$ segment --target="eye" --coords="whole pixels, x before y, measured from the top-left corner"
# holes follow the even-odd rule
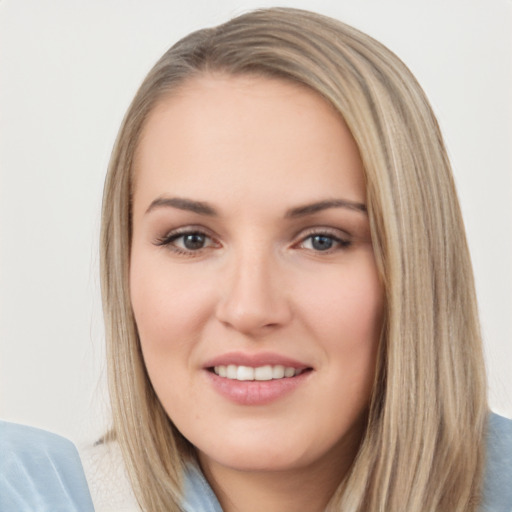
[[[200,231],[193,230],[189,231],[171,232],[164,237],[156,240],[155,245],[161,246],[165,246],[178,253],[183,254],[188,254],[198,252],[206,248],[218,246],[218,243],[205,233]]]
[[[176,246],[189,250],[193,251],[201,249],[205,247],[209,238],[205,234],[201,233],[190,233],[188,234],[180,235],[172,240]]]
[[[300,243],[300,247],[309,250],[317,252],[329,252],[334,250],[347,248],[351,245],[351,241],[340,237],[340,236],[325,232],[320,233],[314,233],[304,237]]]

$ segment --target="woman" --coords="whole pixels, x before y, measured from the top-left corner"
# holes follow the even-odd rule
[[[511,505],[506,489],[493,490],[493,472],[510,475],[510,465],[493,457],[486,468],[486,438],[492,436],[487,455],[505,450],[507,423],[492,417],[489,428],[484,370],[471,267],[450,167],[435,118],[419,85],[397,57],[371,38],[332,19],[299,10],[271,9],[240,16],[221,26],[193,33],[172,47],[153,68],[139,90],[123,122],[107,176],[103,209],[102,271],[114,429],[134,492],[142,510],[240,510],[463,511],[492,510]]]

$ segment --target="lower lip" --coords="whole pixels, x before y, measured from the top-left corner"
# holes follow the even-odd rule
[[[280,399],[291,393],[309,377],[311,371],[306,371],[294,377],[270,380],[266,381],[240,381],[221,377],[210,371],[206,372],[215,390],[224,397],[237,404],[242,405],[265,405]]]

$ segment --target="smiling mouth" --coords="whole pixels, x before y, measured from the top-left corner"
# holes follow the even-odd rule
[[[231,380],[244,381],[265,381],[286,379],[295,377],[303,373],[311,370],[311,368],[297,368],[280,365],[267,365],[255,367],[229,364],[231,365],[220,365],[209,368],[209,370],[218,376],[224,378]]]

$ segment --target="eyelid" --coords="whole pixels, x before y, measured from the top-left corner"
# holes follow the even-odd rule
[[[310,236],[317,235],[326,235],[331,236],[335,238],[348,239],[352,239],[353,237],[348,231],[341,229],[332,227],[324,226],[316,226],[307,228],[300,231],[294,238],[296,240],[301,241]]]

